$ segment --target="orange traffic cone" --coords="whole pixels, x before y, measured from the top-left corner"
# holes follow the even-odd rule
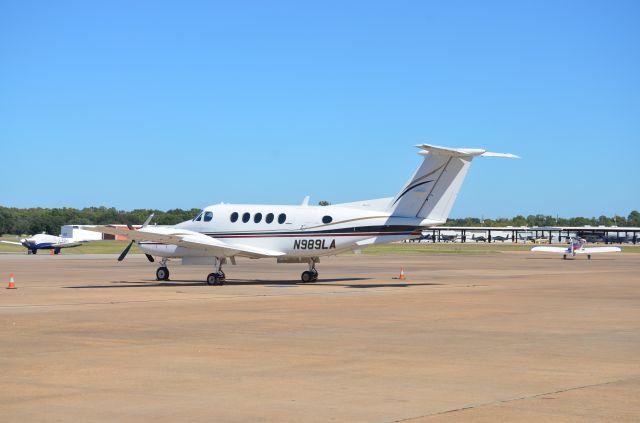
[[[10,278],[9,283],[6,289],[17,289],[14,282],[14,274],[12,273],[10,273]]]
[[[405,276],[403,267],[402,266],[401,271],[399,277],[400,280],[405,280],[406,278]]]

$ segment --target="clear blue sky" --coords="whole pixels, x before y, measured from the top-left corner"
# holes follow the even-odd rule
[[[0,205],[20,207],[78,207],[101,205],[121,208],[192,208],[220,202],[298,203],[309,193],[314,201],[340,202],[394,195],[420,162],[413,145],[424,142],[455,147],[477,147],[522,155],[522,161],[484,158],[475,160],[451,216],[493,217],[540,213],[565,216],[626,214],[640,207],[640,1],[602,1],[330,2],[160,2],[156,1],[58,2],[4,1],[0,6]]]

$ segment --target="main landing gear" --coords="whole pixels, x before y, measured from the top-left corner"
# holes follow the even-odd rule
[[[310,258],[308,262],[309,268],[309,270],[302,272],[301,277],[302,282],[306,283],[313,282],[317,281],[318,277],[318,273],[316,269],[315,268],[316,258]]]
[[[223,260],[216,257],[214,262],[214,266],[215,272],[208,274],[206,281],[208,285],[223,285],[226,278],[225,274],[222,270]]]
[[[156,277],[158,281],[165,281],[169,280],[169,276],[170,276],[169,270],[166,266],[167,259],[163,258],[160,262],[160,266],[157,270],[156,273]]]
[[[209,274],[206,279],[206,283],[209,285],[223,285],[226,278],[226,276],[222,269],[223,259],[215,258],[214,266],[215,272]],[[167,264],[168,258],[164,258],[159,262],[160,266],[156,271],[156,279],[159,281],[168,281],[170,274]]]

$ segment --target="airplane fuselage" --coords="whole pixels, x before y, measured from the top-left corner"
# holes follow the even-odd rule
[[[38,250],[49,249],[55,250],[56,254],[59,253],[60,249],[78,246],[86,241],[79,241],[68,238],[45,234],[37,234],[31,237],[23,239],[20,242],[24,247],[28,249],[30,253],[34,253]]]
[[[196,218],[177,224],[173,228],[197,232],[225,242],[233,246],[250,245],[261,248],[283,252],[287,257],[314,257],[334,254],[372,244],[403,240],[420,235],[423,228],[442,222],[432,222],[419,218],[392,217],[390,213],[335,206],[248,205],[220,204],[206,207]],[[156,242],[140,242],[139,246],[147,254],[163,257],[205,257],[209,255],[206,251],[196,250],[175,245]]]

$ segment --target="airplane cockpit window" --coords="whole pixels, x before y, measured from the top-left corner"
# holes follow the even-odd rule
[[[206,211],[204,215],[204,220],[205,222],[209,222],[211,221],[213,217],[213,213],[210,211]]]
[[[201,213],[197,215],[198,216],[194,218],[194,221],[201,221],[203,213],[202,211]]]
[[[273,213],[269,213],[266,215],[265,222],[269,224],[273,222],[274,218],[274,214]]]
[[[286,214],[282,213],[278,215],[278,222],[279,224],[283,224],[286,220]]]
[[[246,212],[245,212],[242,217],[242,219],[243,223],[247,223],[250,219],[250,213]]]
[[[328,224],[332,222],[332,217],[327,215],[322,218],[322,222],[325,224]]]
[[[237,212],[233,212],[230,217],[231,222],[234,223],[238,220],[239,214]]]
[[[254,216],[254,221],[255,223],[259,223],[262,219],[262,213],[256,213]]]

